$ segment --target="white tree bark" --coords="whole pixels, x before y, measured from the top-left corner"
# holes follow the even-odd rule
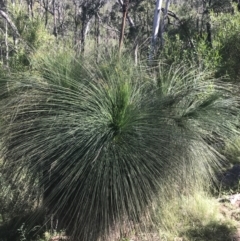
[[[6,19],[5,21],[5,38],[6,52],[6,63],[7,69],[9,66],[9,52],[8,37],[8,23]]]
[[[154,55],[156,43],[157,41],[157,37],[160,25],[161,9],[163,1],[164,0],[157,0],[156,3],[154,16],[153,27],[152,37],[151,41],[150,50],[149,60],[152,61]]]

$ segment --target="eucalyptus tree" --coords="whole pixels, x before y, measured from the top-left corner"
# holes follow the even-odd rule
[[[85,47],[85,42],[86,36],[89,31],[91,22],[92,22],[94,18],[102,7],[104,6],[107,1],[105,0],[96,0],[98,1],[90,0],[85,1],[81,0],[74,0],[75,10],[76,8],[75,13],[76,11],[77,15],[76,17],[81,21],[80,42],[81,40],[81,51],[83,54]]]
[[[20,38],[20,34],[11,16],[8,11],[7,6],[7,2],[1,1],[0,2],[0,21],[2,18],[2,27],[1,32],[3,33],[4,31],[4,39],[5,45],[3,48],[1,45],[1,53],[5,52],[5,56],[4,57],[2,53],[1,56],[1,58],[6,65],[7,69],[9,66],[9,54],[10,50],[9,37],[12,36],[14,44],[14,46],[17,42],[17,38],[18,40]],[[10,30],[9,28],[10,25]]]
[[[8,13],[4,11],[1,9],[0,10],[0,14],[3,19],[5,19],[13,31],[13,35],[16,37],[20,37],[19,31],[18,30],[15,24],[12,20]]]
[[[41,0],[39,1],[40,7],[41,7],[43,8],[45,12],[44,11],[45,21],[45,27],[47,27],[49,18],[49,11],[52,15],[52,11],[50,11],[49,7],[50,3],[49,5],[49,0]]]
[[[150,61],[152,61],[154,54],[156,46],[157,39],[160,26],[160,24],[161,10],[163,1],[161,0],[157,0],[156,3],[154,16],[153,25],[153,29],[151,41],[151,44],[149,57]]]

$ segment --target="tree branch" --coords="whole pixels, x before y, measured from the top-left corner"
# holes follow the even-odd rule
[[[127,19],[131,27],[135,27],[135,25],[131,17],[130,18],[127,12]],[[123,1],[122,0],[118,0],[118,1],[121,6],[122,8],[123,6]]]
[[[0,14],[8,23],[11,27],[14,32],[15,36],[20,37],[20,35],[17,28],[13,22],[10,18],[7,13],[0,9]]]

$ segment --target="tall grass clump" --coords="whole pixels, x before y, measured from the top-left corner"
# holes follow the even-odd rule
[[[194,182],[189,182],[190,175],[195,176],[196,183],[204,181],[206,185],[206,180],[210,181],[209,178],[214,182],[214,174],[219,167],[226,163],[226,159],[221,154],[226,142],[231,140],[233,136],[238,134],[237,126],[238,120],[238,107],[237,87],[212,78],[213,74],[209,71],[200,69],[195,66],[188,68],[184,66],[173,65],[169,67],[162,64],[159,68],[159,72],[155,82],[156,87],[158,87],[158,97],[163,103],[161,109],[166,109],[168,122],[175,136],[171,140],[179,146],[177,150],[178,160],[182,159],[188,169],[183,169],[178,166],[173,164],[178,169],[178,173],[184,170],[183,178],[186,182],[185,185],[190,185]]]
[[[232,240],[232,236],[236,231],[236,223],[232,220],[226,218],[219,212],[220,208],[220,203],[214,198],[209,196],[206,192],[199,190],[195,190],[192,194],[188,196],[180,194],[178,197],[174,196],[162,205],[160,204],[154,213],[158,213],[158,223],[160,231],[161,237],[165,237],[164,241],[165,240],[173,240],[178,239],[175,237],[180,237],[184,240],[189,241],[195,240],[204,241],[208,240],[215,241],[215,240],[222,241]]]
[[[35,179],[43,193],[43,204],[59,223],[59,228],[66,228],[68,234],[75,240],[106,240],[143,227],[147,227],[146,223],[155,219],[149,214],[153,203],[164,202],[170,192],[189,194],[195,186],[209,185],[215,171],[219,168],[222,157],[215,146],[219,140],[228,139],[236,132],[235,119],[239,109],[239,100],[234,94],[234,86],[213,79],[206,73],[193,68],[189,70],[177,67],[150,70],[144,67],[135,67],[131,60],[123,56],[102,59],[96,64],[72,58],[73,69],[71,64],[65,65],[66,71],[60,62],[48,60],[48,64],[42,65],[31,75],[14,76],[1,81],[1,100],[0,107],[3,118],[2,139],[4,167],[9,178],[16,182],[23,171],[28,173],[30,179]]]

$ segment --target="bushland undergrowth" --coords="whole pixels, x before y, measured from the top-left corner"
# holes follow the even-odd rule
[[[191,39],[195,47],[189,48],[182,32],[174,29],[164,36],[165,44],[150,66],[146,59],[147,53],[143,52],[137,62],[130,55],[127,45],[120,55],[116,50],[89,49],[85,55],[76,54],[72,47],[60,41],[55,42],[43,27],[40,18],[25,23],[30,29],[22,35],[32,48],[20,45],[19,51],[12,55],[7,69],[2,68],[0,74],[0,140],[1,144],[0,199],[0,241],[27,240],[48,240],[52,237],[61,236],[70,238],[75,241],[140,240],[230,241],[239,224],[219,212],[220,204],[209,194],[214,185],[218,186],[218,174],[231,162],[238,161],[236,157],[239,153],[239,108],[238,61],[237,57],[239,38],[237,21],[240,17],[238,12],[227,22],[224,15],[218,17],[210,13],[213,32],[215,37],[210,48],[203,36],[199,37],[193,28]],[[42,45],[39,36],[45,36],[47,40]],[[196,21],[192,14],[188,24]],[[226,31],[220,30],[223,23]]]
[[[212,73],[196,66],[188,67],[176,65],[168,66],[160,63],[155,67],[150,68],[146,65],[135,66],[131,59],[125,56],[111,56],[103,58],[96,63],[74,58],[70,52],[57,54],[56,58],[46,57],[34,64],[31,74],[12,75],[1,80],[2,146],[2,171],[4,180],[14,189],[24,184],[24,189],[30,200],[28,210],[43,207],[46,211],[46,222],[53,222],[58,230],[66,230],[66,234],[74,240],[99,240],[118,239],[123,235],[150,229],[159,230],[159,225],[167,228],[166,218],[160,221],[155,221],[164,215],[155,211],[156,206],[163,210],[172,204],[167,199],[175,200],[179,191],[187,198],[193,194],[197,187],[205,187],[206,191],[214,180],[214,174],[221,168],[224,158],[217,148],[218,143],[230,140],[238,134],[236,117],[239,112],[239,97],[235,86],[214,78]],[[23,203],[19,197],[24,192],[20,192],[12,205],[23,207]],[[35,228],[28,223],[26,232]],[[184,236],[190,235],[185,231]],[[35,202],[40,198],[40,203]],[[177,218],[181,215],[176,213]],[[213,222],[218,222],[213,218]]]

